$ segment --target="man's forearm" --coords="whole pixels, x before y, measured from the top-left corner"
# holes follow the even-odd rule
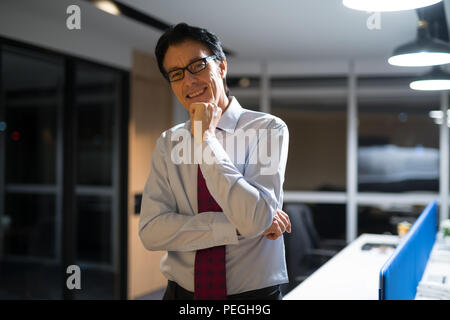
[[[207,140],[204,144],[204,148],[209,148],[215,161],[211,164],[206,162],[200,164],[201,169],[206,179],[211,193],[224,211],[231,223],[233,223],[241,234],[247,237],[251,237],[259,235],[270,226],[279,206],[278,202],[281,201],[282,186],[287,155],[288,134],[286,128],[286,134],[283,128],[274,131],[279,132],[274,138],[285,136],[280,145],[280,159],[276,159],[278,171],[271,175],[265,175],[261,173],[262,169],[261,164],[250,164],[245,167],[245,176],[238,170],[218,140],[216,139]]]

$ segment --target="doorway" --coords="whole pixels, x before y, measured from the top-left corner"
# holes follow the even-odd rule
[[[0,39],[0,273],[0,299],[117,299],[126,297],[127,182],[127,142],[128,72],[4,39]],[[79,267],[80,289],[69,289],[66,282],[70,274],[66,270],[71,264]]]

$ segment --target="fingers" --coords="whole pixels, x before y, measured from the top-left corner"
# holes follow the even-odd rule
[[[192,128],[192,132],[194,133],[194,137],[197,135],[203,139],[204,133],[208,131],[210,135],[214,135],[215,130],[220,119],[222,114],[222,109],[216,105],[212,103],[199,102],[195,102],[189,106],[189,110]],[[201,122],[197,124],[199,126],[198,133],[194,132],[195,123],[199,121]]]
[[[278,238],[286,231],[289,233],[291,232],[291,225],[289,217],[286,213],[279,209],[278,209],[273,219],[272,225],[263,233],[267,238],[271,240],[275,240]]]
[[[291,233],[291,225],[289,217],[286,213],[279,209],[278,208],[277,213],[279,217],[283,223],[285,227],[285,230],[289,233]]]
[[[291,232],[291,226],[290,221],[288,215],[284,212],[282,210],[278,209],[274,218],[274,220],[278,221],[280,228],[283,234],[286,231]]]
[[[271,240],[275,240],[281,236],[283,234],[284,230],[283,224],[275,217],[273,221],[271,226],[263,233],[267,238]]]
[[[205,130],[205,121],[208,117],[207,114],[207,103],[196,102],[191,104],[189,108],[190,115],[192,128],[192,132],[194,137],[194,141],[198,144],[202,144],[203,140],[203,134]]]
[[[273,222],[275,226],[275,232],[281,234],[285,232],[286,231],[286,227],[283,221],[280,217],[279,215],[278,215],[274,217],[274,221]]]
[[[200,110],[203,108],[203,104],[201,103],[192,103],[189,107],[189,111],[192,129],[192,134],[193,132],[194,138],[197,134],[197,133],[195,129],[195,122],[197,121],[201,121],[201,119],[198,119],[199,113],[200,115]]]
[[[212,103],[200,102],[193,102],[189,107],[189,112],[190,116],[196,120],[206,120],[206,119],[210,120],[215,116],[220,115],[222,111],[222,109],[216,105]]]
[[[275,240],[279,238],[281,236],[274,234],[269,234],[265,236],[270,240]]]
[[[284,224],[279,220],[275,220],[274,222],[275,230],[275,234],[279,236],[280,236],[284,233],[285,229]]]
[[[191,118],[195,116],[194,115],[200,111],[205,108],[205,103],[197,102],[193,102],[189,107],[189,111]]]

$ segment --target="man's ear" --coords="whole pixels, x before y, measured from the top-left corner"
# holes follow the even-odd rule
[[[225,59],[221,61],[219,65],[219,71],[221,75],[222,80],[223,79],[226,77],[227,71],[227,62]]]

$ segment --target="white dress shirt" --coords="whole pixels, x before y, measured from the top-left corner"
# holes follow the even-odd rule
[[[216,138],[207,139],[201,146],[209,156],[210,161],[202,160],[199,165],[192,158],[200,146],[193,141],[190,121],[177,125],[162,133],[158,139],[152,158],[151,169],[143,194],[139,225],[139,234],[143,244],[149,250],[168,250],[167,254],[163,257],[160,267],[164,276],[190,291],[194,292],[194,264],[196,250],[226,244],[226,265],[227,293],[230,295],[288,282],[283,236],[275,240],[270,240],[261,234],[271,225],[277,209],[282,209],[283,199],[283,184],[288,151],[289,135],[287,126],[282,120],[272,115],[242,108],[236,98],[230,96],[231,102],[220,119],[216,129]],[[197,213],[197,165],[201,169],[209,191],[224,212],[211,212]],[[272,153],[267,153],[267,147]]]

